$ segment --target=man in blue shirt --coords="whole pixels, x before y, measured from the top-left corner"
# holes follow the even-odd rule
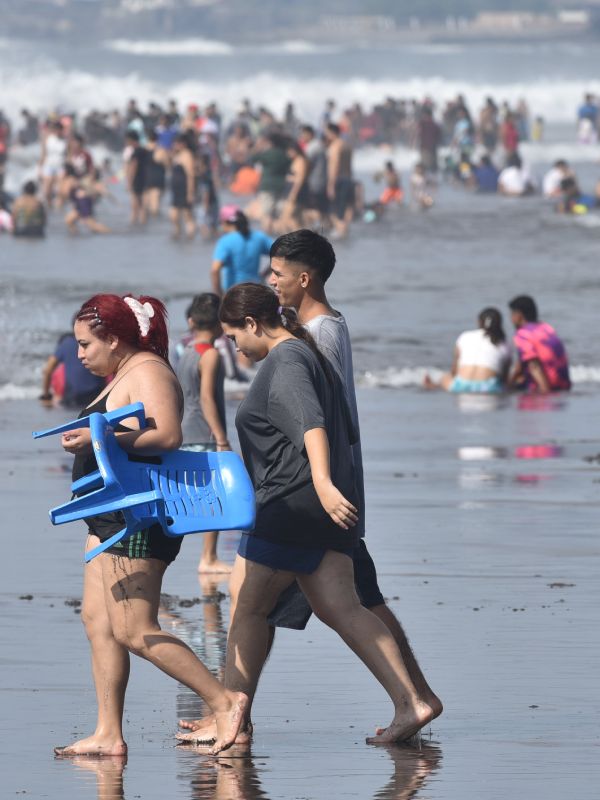
[[[260,282],[260,264],[261,256],[268,256],[273,239],[263,232],[251,230],[246,216],[236,205],[229,205],[222,208],[219,216],[225,234],[217,241],[213,254],[213,259],[211,271],[212,291],[220,296],[233,286],[243,282]]]

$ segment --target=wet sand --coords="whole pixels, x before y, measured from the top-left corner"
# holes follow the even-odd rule
[[[445,702],[445,714],[426,731],[421,749],[403,747],[377,748],[363,744],[376,725],[388,723],[392,712],[383,691],[333,634],[313,619],[305,633],[281,632],[260,686],[255,707],[256,736],[250,751],[234,749],[216,761],[198,749],[175,747],[176,718],[197,716],[202,709],[194,696],[146,663],[133,659],[125,725],[130,754],[126,765],[118,759],[55,759],[51,749],[92,731],[95,709],[87,646],[78,613],[81,586],[83,530],[79,523],[53,528],[45,512],[67,498],[69,460],[52,439],[32,442],[29,430],[57,423],[63,412],[48,412],[29,401],[3,403],[1,473],[3,544],[0,632],[3,646],[0,664],[3,705],[0,759],[4,797],[94,798],[290,798],[449,798],[472,799],[597,797],[599,766],[597,663],[600,647],[597,621],[599,552],[597,528],[600,467],[588,459],[600,452],[595,395],[581,391],[525,408],[513,397],[492,408],[478,398],[366,389],[359,392],[367,477],[369,545],[379,568],[382,590],[404,624],[429,681]],[[201,540],[189,536],[163,584],[168,597],[162,623],[188,640],[213,670],[222,664],[228,609],[224,583],[200,586],[195,570]],[[236,535],[223,535],[222,556],[233,559]]]

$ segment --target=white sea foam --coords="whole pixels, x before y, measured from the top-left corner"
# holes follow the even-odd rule
[[[407,367],[401,368],[389,367],[378,371],[368,371],[357,377],[357,385],[366,388],[400,388],[422,386],[425,375],[429,375],[435,382],[444,374],[439,368],[431,367]],[[572,384],[590,384],[600,383],[600,366],[573,365],[570,369]]]
[[[390,367],[383,370],[366,372],[356,376],[357,385],[362,388],[371,389],[378,389],[422,387],[425,375],[429,375],[435,382],[442,376],[443,371],[435,367],[406,367],[402,368]],[[8,383],[0,384],[0,401],[35,399],[39,394],[39,385]],[[574,385],[600,383],[600,366],[575,365],[571,367],[571,378]],[[225,388],[227,394],[236,395],[245,394],[248,389],[249,383],[226,379]]]
[[[39,395],[40,391],[39,386],[22,386],[11,383],[0,385],[0,401],[13,400],[34,399]]]
[[[216,100],[226,114],[232,114],[244,97],[267,103],[275,113],[281,114],[287,102],[294,100],[299,116],[309,121],[317,121],[326,98],[335,97],[342,108],[358,101],[366,108],[388,96],[403,98],[421,98],[430,95],[440,106],[459,93],[464,94],[471,108],[478,109],[488,95],[514,103],[520,98],[526,99],[533,114],[542,116],[550,123],[572,123],[584,90],[600,94],[600,80],[588,81],[561,80],[514,83],[497,83],[453,80],[442,77],[399,79],[373,79],[349,75],[344,81],[334,77],[307,78],[268,71],[250,74],[240,79],[215,80],[153,81],[136,72],[123,75],[97,75],[81,70],[64,70],[43,59],[27,67],[1,66],[2,108],[16,120],[23,105],[40,110],[55,108],[85,112],[93,108],[102,109],[123,108],[130,97],[136,97],[143,106],[152,100],[163,101],[168,97],[174,97],[182,104]]]
[[[234,51],[232,46],[224,42],[199,38],[190,38],[175,40],[137,40],[121,39],[107,40],[102,44],[105,48],[115,51],[140,56],[161,56],[165,57],[189,55],[215,56],[222,55],[231,55]]]

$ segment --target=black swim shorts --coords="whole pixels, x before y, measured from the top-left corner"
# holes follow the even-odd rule
[[[183,536],[173,537],[165,535],[161,526],[156,524],[125,539],[108,548],[105,552],[110,554],[132,559],[136,558],[143,559],[155,558],[169,564],[173,562],[177,556],[181,547]]]
[[[269,624],[274,627],[282,627],[297,630],[304,630],[312,614],[312,609],[297,583],[295,582],[281,594],[277,603],[268,618]],[[354,573],[355,585],[361,603],[367,610],[386,603],[378,585],[376,569],[373,561],[367,549],[364,539],[360,540],[353,552]]]

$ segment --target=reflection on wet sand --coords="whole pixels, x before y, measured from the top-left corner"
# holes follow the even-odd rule
[[[191,648],[213,673],[222,679],[224,671],[227,639],[227,622],[222,603],[227,597],[229,575],[225,574],[207,574],[199,573],[198,577],[202,601],[196,608],[203,610],[201,615],[195,613],[191,619],[185,618],[173,607],[169,608],[168,614],[171,624],[175,626],[178,634]],[[209,713],[209,709],[198,696],[189,690],[185,689],[177,693],[176,706],[178,719],[198,719]]]
[[[187,753],[197,754],[199,759],[187,761],[189,769],[181,776],[185,782],[189,781],[191,788],[189,797],[193,800],[264,800],[268,797],[262,787],[257,768],[248,745],[235,745],[216,759],[209,759],[205,757],[208,750],[207,746],[186,745],[179,747]]]
[[[127,756],[106,756],[102,757],[74,756],[64,760],[82,770],[95,773],[97,782],[97,800],[124,800],[123,772],[127,761]]]
[[[394,746],[387,747],[386,751],[392,760],[394,767],[394,771],[387,783],[373,796],[373,800],[408,800],[412,798],[419,798],[430,777],[440,769],[442,757],[441,748],[434,743],[422,741],[419,747],[399,744]]]
[[[260,769],[264,764],[257,765],[256,758],[252,756],[250,745],[236,745],[214,760],[205,758],[208,748],[204,746],[187,745],[179,747],[182,753],[199,755],[197,763],[187,760],[188,769],[179,776],[186,782],[190,782],[192,800],[265,800],[268,796],[261,784]],[[397,744],[383,748],[392,761],[393,771],[386,784],[373,795],[373,800],[418,800],[429,779],[441,768],[442,751],[435,743],[422,741],[417,746]],[[311,775],[307,774],[306,781],[299,796],[311,797]],[[331,780],[336,780],[333,774]]]
[[[530,444],[516,446],[512,452],[506,447],[481,446],[462,446],[457,449],[457,457],[462,462],[483,462],[499,460],[510,460],[511,456],[518,460],[539,460],[561,458],[565,453],[561,446],[554,444]],[[510,479],[519,484],[535,484],[550,479],[550,475],[535,473],[518,473],[511,479],[505,472],[485,470],[478,467],[461,468],[458,477],[458,484],[466,490],[481,485],[493,483],[498,484],[506,482]]]
[[[456,397],[458,407],[462,413],[474,413],[494,411],[507,404],[508,400],[507,396],[488,394],[457,394]]]

